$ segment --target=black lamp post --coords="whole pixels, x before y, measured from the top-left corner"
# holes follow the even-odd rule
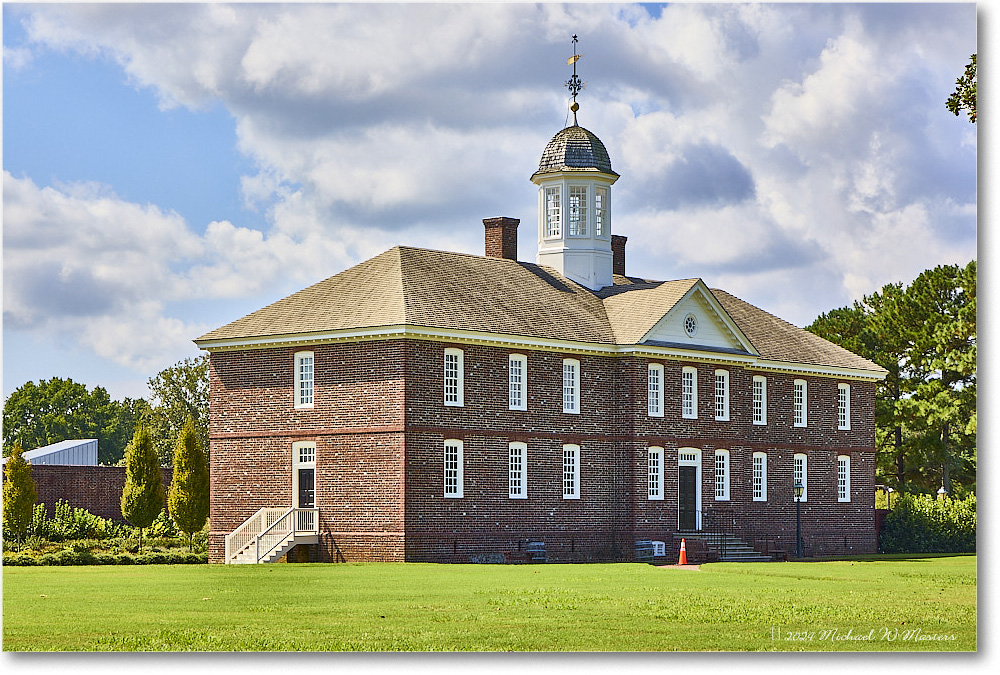
[[[801,498],[805,488],[801,482],[796,482],[794,485],[794,496],[796,504],[796,557],[801,559],[802,555],[801,521]]]

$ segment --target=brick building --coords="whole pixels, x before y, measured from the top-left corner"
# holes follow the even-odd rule
[[[796,518],[793,484],[802,482],[802,531],[806,554],[874,552],[874,388],[884,369],[697,279],[653,281],[626,276],[625,237],[611,235],[611,189],[617,178],[602,141],[575,122],[550,140],[532,180],[539,188],[537,264],[517,260],[517,219],[485,219],[485,257],[399,246],[195,340],[210,353],[212,479],[210,557],[213,562],[271,559],[287,551],[312,560],[471,561],[527,560],[543,551],[548,561],[631,560],[638,541],[666,542],[666,553],[675,555],[674,535],[725,531],[758,549],[794,549]]]

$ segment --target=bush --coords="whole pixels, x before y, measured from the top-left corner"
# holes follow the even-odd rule
[[[880,551],[886,553],[960,553],[976,551],[976,498],[974,494],[960,500],[951,498],[937,499],[928,495],[903,494],[894,500],[894,507],[886,517],[880,536]]]
[[[34,555],[30,552],[3,554],[3,565],[18,566],[49,565],[61,566],[74,565],[114,565],[159,564],[207,564],[207,553],[191,553],[181,550],[165,552],[157,552],[134,555],[130,553],[121,553],[115,554],[104,552],[77,551],[67,548],[59,551]]]

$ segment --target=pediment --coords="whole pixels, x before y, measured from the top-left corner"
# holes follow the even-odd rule
[[[691,288],[639,341],[646,344],[658,344],[684,348],[733,351],[757,355],[757,351],[736,323],[728,314],[700,278]]]

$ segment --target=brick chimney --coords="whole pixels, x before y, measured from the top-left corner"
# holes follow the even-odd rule
[[[513,260],[517,260],[517,228],[519,224],[519,219],[503,217],[483,219],[485,230],[485,256]]]
[[[613,257],[612,272],[616,275],[625,275],[625,250],[627,237],[620,235],[611,235],[611,246]]]

